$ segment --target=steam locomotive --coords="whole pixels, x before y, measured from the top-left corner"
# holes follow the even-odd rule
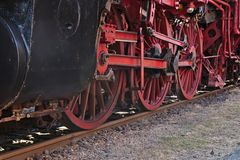
[[[154,110],[160,107],[169,91],[176,93],[180,99],[192,99],[200,86],[211,87],[223,87],[228,82],[237,83],[240,67],[240,0],[96,0],[0,0],[0,68],[2,75],[0,79],[0,123],[12,121],[18,121],[25,118],[37,118],[40,125],[43,121],[42,117],[49,115],[54,118],[61,119],[72,128],[91,129],[96,128],[107,120],[115,107],[127,107],[131,105],[138,105],[145,110]]]

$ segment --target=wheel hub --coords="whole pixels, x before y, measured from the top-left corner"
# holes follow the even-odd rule
[[[191,70],[195,70],[197,66],[196,60],[197,58],[197,54],[196,49],[193,45],[190,49],[189,53],[191,53],[188,55],[191,55],[192,64],[191,68],[193,69]]]

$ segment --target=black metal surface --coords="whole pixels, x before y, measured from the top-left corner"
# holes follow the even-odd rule
[[[20,32],[18,32],[17,27],[12,23],[3,19],[4,18],[0,18],[0,70],[1,74],[0,79],[0,102],[5,105],[15,98],[18,94],[19,90],[20,90],[26,73],[27,65],[27,52],[23,41]]]
[[[1,15],[10,19],[17,24],[27,43],[26,48],[29,48],[28,69],[26,72],[26,79],[19,88],[23,87],[20,95],[17,100],[17,103],[25,102],[36,98],[47,99],[66,98],[80,92],[93,77],[96,67],[96,50],[95,43],[100,15],[99,14],[104,5],[107,0],[50,0],[12,0],[5,4],[6,1],[0,1],[0,13]],[[2,55],[2,49],[0,45],[0,50]],[[0,96],[0,104],[3,104],[1,100]],[[1,79],[1,84],[3,84]]]

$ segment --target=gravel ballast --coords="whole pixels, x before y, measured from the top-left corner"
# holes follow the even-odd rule
[[[101,131],[92,136],[75,141],[71,144],[57,149],[53,151],[46,151],[42,155],[38,155],[35,159],[58,160],[66,160],[64,159],[75,160],[86,159],[103,160],[107,159],[112,160],[144,159],[161,160],[181,160],[202,159],[200,160],[230,159],[240,146],[240,91],[238,88],[223,94],[197,101],[178,108],[167,113],[158,114],[146,119],[111,129]]]

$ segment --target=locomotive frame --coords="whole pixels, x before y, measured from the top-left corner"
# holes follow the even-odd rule
[[[239,63],[240,57],[240,0],[234,0],[130,0],[103,0],[90,5],[84,1],[74,0],[68,1],[60,0],[51,5],[44,1],[36,0],[34,4],[33,20],[32,25],[32,39],[36,41],[30,48],[29,54],[33,53],[33,62],[31,58],[30,68],[39,67],[39,70],[47,66],[46,72],[26,72],[26,79],[23,84],[29,82],[29,86],[18,89],[19,96],[7,99],[8,103],[2,102],[2,111],[9,110],[13,112],[13,116],[9,117],[2,114],[1,122],[16,120],[27,117],[41,117],[52,112],[63,113],[63,121],[73,128],[91,129],[97,127],[107,120],[115,107],[127,107],[127,104],[136,105],[141,101],[141,110],[154,110],[160,107],[169,91],[176,93],[180,99],[192,99],[200,86],[211,87],[223,87],[227,81],[237,82],[240,69]],[[60,51],[60,60],[65,65],[61,66],[56,62],[44,67],[44,63],[39,63],[37,58],[34,62],[34,54],[38,59],[41,51],[46,58],[46,62],[55,62]],[[55,31],[56,35],[51,40],[53,45],[49,46],[43,39],[48,35],[40,35],[44,31],[52,31],[60,27],[60,31]],[[53,11],[47,14],[54,15],[47,19],[43,11],[47,5]],[[61,81],[55,78],[49,78],[50,74],[56,75],[58,79],[63,74],[72,80],[65,79]],[[47,20],[51,20],[52,30],[48,30]],[[87,14],[88,8],[96,9],[92,14]],[[38,80],[47,78],[45,86]],[[66,54],[67,50],[72,53],[71,59]],[[56,23],[54,14],[60,19]],[[64,52],[57,49],[60,45]],[[30,111],[30,107],[34,107],[34,112]],[[53,114],[52,118],[61,117]],[[88,25],[95,29],[87,29]],[[9,17],[5,16],[2,23]],[[43,45],[46,45],[46,49],[42,50]],[[49,56],[55,60],[49,61]],[[82,11],[86,14],[83,19]],[[82,43],[79,47],[78,40]],[[71,12],[71,7],[75,8]],[[34,36],[35,31],[38,36]],[[60,40],[55,42],[56,38]],[[88,21],[91,16],[92,20]]]

